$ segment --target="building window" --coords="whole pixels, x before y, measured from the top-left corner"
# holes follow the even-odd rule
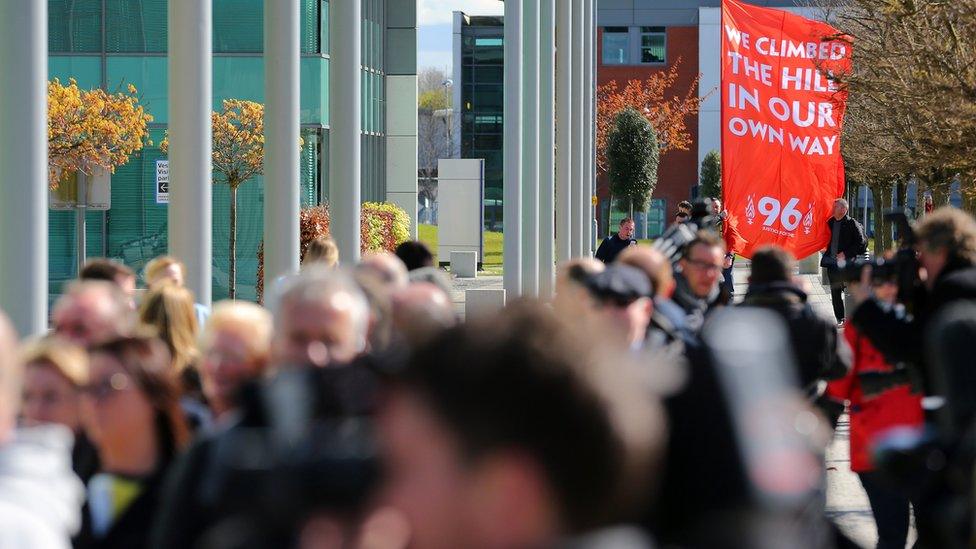
[[[664,199],[651,199],[649,209],[646,215],[646,226],[647,236],[644,238],[658,238],[663,234],[667,221],[666,211],[667,201]]]
[[[602,61],[604,65],[621,65],[630,63],[629,57],[630,44],[628,27],[604,27],[602,38]]]
[[[664,27],[640,27],[640,62],[643,64],[661,64],[666,62],[666,32]]]

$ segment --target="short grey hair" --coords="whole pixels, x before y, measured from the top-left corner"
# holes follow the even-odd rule
[[[850,209],[849,203],[846,199],[842,198],[839,198],[835,199],[834,204],[839,204],[843,205],[845,209]]]
[[[352,305],[352,317],[357,343],[361,348],[365,348],[369,328],[370,310],[368,302],[362,291],[348,272],[342,269],[331,270],[318,265],[311,265],[299,274],[291,276],[281,281],[271,301],[271,310],[274,316],[274,324],[276,332],[281,329],[283,315],[288,306],[302,304],[318,304],[330,301],[332,297],[342,294],[348,296]]]

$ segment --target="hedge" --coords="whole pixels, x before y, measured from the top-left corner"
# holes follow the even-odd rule
[[[410,238],[409,226],[410,218],[403,209],[393,204],[368,202],[361,205],[361,250],[363,254],[380,251],[394,251],[397,246]],[[321,236],[329,236],[331,219],[328,207],[324,205],[310,207],[300,210],[300,257],[303,257],[311,241]],[[263,301],[264,267],[263,241],[258,250],[257,294],[259,303]]]

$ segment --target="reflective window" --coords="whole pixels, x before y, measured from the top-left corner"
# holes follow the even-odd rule
[[[102,21],[101,0],[48,0],[48,45],[50,53],[58,53],[67,52],[76,53],[101,52],[101,27]]]
[[[666,63],[666,32],[664,27],[641,27],[641,63],[656,64]]]
[[[628,27],[604,27],[602,37],[602,56],[603,64],[607,65],[622,64],[628,64],[630,60],[629,52],[630,48],[629,30]]]

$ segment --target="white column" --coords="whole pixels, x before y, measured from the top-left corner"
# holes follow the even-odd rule
[[[587,56],[589,60],[587,64],[590,73],[588,79],[586,105],[590,112],[586,117],[587,128],[586,135],[589,144],[586,150],[587,174],[586,197],[586,247],[587,255],[592,255],[596,250],[595,244],[596,231],[593,227],[593,221],[596,217],[596,211],[593,205],[593,198],[596,194],[596,94],[597,81],[596,36],[597,15],[596,10],[597,0],[589,0],[590,14],[587,25]]]
[[[540,126],[539,113],[540,89],[539,60],[540,51],[539,40],[539,0],[523,0],[523,6],[523,117],[523,164],[522,187],[523,192],[522,225],[522,288],[524,296],[535,297],[539,296],[539,186],[540,182],[539,161]]]
[[[504,204],[504,226],[503,245],[504,277],[503,284],[509,299],[522,295],[521,248],[521,219],[522,135],[522,86],[521,82],[522,58],[522,17],[521,0],[507,0],[504,7],[505,28],[504,33],[504,162],[503,192]]]
[[[592,197],[594,193],[595,171],[595,141],[593,132],[594,128],[595,110],[594,106],[596,81],[595,74],[595,0],[585,0],[584,32],[585,54],[584,93],[584,162],[584,196],[583,205],[584,231],[583,256],[592,256],[594,242]]]
[[[185,2],[173,1],[168,4],[169,32],[168,40],[169,152],[170,201],[168,208],[168,238],[169,252],[184,262],[187,268],[185,285],[194,292],[199,303],[209,305],[212,298],[212,131],[211,119],[212,97],[212,2]]]
[[[571,0],[554,0],[556,4],[556,118],[557,129],[556,138],[556,214],[555,219],[556,259],[561,262],[570,259],[573,255],[571,238],[572,228],[572,107],[571,95],[573,70],[572,59],[573,40],[572,31],[573,12]]]
[[[300,136],[299,67],[300,12],[298,3],[278,0],[265,0],[264,13],[265,92],[266,100],[264,123],[265,133],[265,147],[264,276],[265,288],[269,288],[277,277],[295,272],[299,269],[300,151],[298,141]]]
[[[47,194],[48,190],[47,142],[47,3],[34,0],[10,0],[0,2],[0,259],[0,310],[9,315],[20,336],[41,335],[47,328],[48,270]]]
[[[573,42],[572,52],[573,82],[571,93],[572,109],[571,127],[572,135],[572,177],[571,182],[572,188],[571,237],[573,257],[583,256],[584,221],[583,217],[584,177],[583,149],[584,145],[583,105],[585,101],[583,93],[585,70],[583,35],[584,19],[584,0],[572,0],[573,10],[572,28]]]
[[[539,214],[538,222],[539,262],[539,295],[544,299],[552,299],[554,292],[554,251],[555,205],[554,201],[555,187],[555,96],[555,0],[540,0],[540,49],[539,72],[540,79],[539,130]]]
[[[360,255],[361,153],[361,112],[362,108],[361,83],[361,0],[341,0],[330,2],[330,34],[331,38],[330,57],[330,155],[329,194],[332,235],[340,251],[340,261],[348,265],[358,262]]]

